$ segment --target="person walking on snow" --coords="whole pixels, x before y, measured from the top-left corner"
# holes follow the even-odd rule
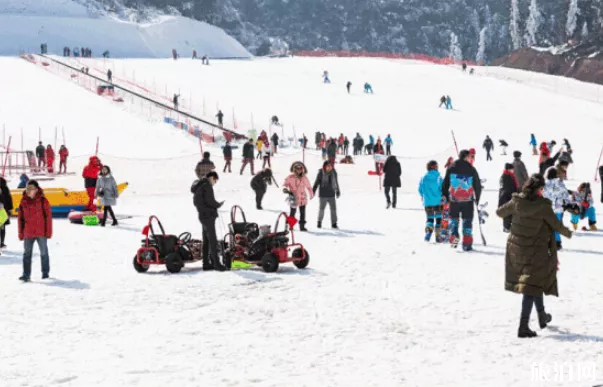
[[[528,338],[537,337],[536,333],[529,328],[529,322],[532,309],[535,305],[538,316],[539,325],[543,330],[552,320],[552,316],[545,312],[543,295],[559,296],[557,274],[558,259],[554,241],[553,232],[558,232],[568,238],[572,238],[572,233],[556,218],[551,206],[551,202],[543,197],[543,191],[545,184],[544,177],[538,173],[530,177],[524,186],[521,194],[515,194],[510,202],[497,209],[496,214],[501,218],[512,217],[512,226],[507,240],[505,262],[505,290],[518,293],[523,295],[522,305],[518,333],[518,338]]]
[[[368,94],[370,92],[372,94],[373,94],[373,90],[371,85],[367,82],[364,85],[364,92]]]
[[[393,145],[393,141],[390,134],[388,134],[384,141],[386,146],[386,155],[390,156],[391,154],[391,146]]]
[[[534,134],[532,132],[531,136],[529,145],[530,143],[531,147],[532,145],[533,155],[538,155],[537,146],[537,142]]]
[[[352,84],[349,80],[346,85],[346,88],[349,95],[350,93]]]
[[[270,169],[271,167],[271,152],[270,147],[265,147],[263,151],[263,163],[262,168],[266,168],[266,166],[267,164]]]
[[[240,174],[242,175],[247,164],[250,164],[251,175],[253,176],[254,174],[254,153],[253,140],[249,138],[249,141],[243,145],[242,155],[243,159],[242,165],[241,167]]]
[[[550,152],[552,153],[554,148],[557,144],[555,140],[550,141],[552,142],[547,143],[547,146]]]
[[[492,159],[492,157],[490,153],[494,148],[494,145],[492,140],[491,140],[489,136],[486,136],[486,139],[484,140],[483,147],[486,150],[487,154],[487,161],[491,161]]]
[[[450,204],[450,242],[452,248],[456,248],[460,240],[459,229],[459,223],[461,215],[463,219],[463,233],[462,246],[464,251],[471,251],[473,248],[473,232],[474,202],[479,203],[482,187],[478,172],[471,164],[472,158],[470,152],[466,150],[462,150],[459,154],[459,158],[447,171],[442,186],[442,194]]]
[[[273,153],[276,154],[277,154],[278,150],[279,138],[278,134],[276,132],[272,135],[271,139],[273,147]]]
[[[65,145],[61,145],[60,149],[59,150],[60,163],[59,168],[59,174],[61,173],[65,173],[66,175],[67,171],[66,169],[67,167],[67,159],[69,155],[69,152]]]
[[[514,159],[513,163],[513,168],[518,184],[520,192],[521,189],[529,177],[527,170],[525,165],[521,159],[522,153],[519,151],[514,151],[513,153]]]
[[[263,210],[262,205],[262,200],[267,190],[268,185],[272,185],[273,176],[272,172],[270,168],[267,168],[255,175],[252,179],[250,185],[255,193],[256,197],[256,210]]]
[[[195,169],[195,173],[198,179],[200,179],[207,175],[207,173],[208,173],[215,170],[215,166],[214,164],[210,159],[210,154],[209,152],[205,152],[204,151],[202,160],[196,165]]]
[[[340,135],[337,141],[337,153],[343,153],[344,146],[344,142],[345,138],[343,134],[340,134]]]
[[[384,179],[383,183],[385,195],[387,203],[387,208],[388,210],[392,205],[395,210],[397,203],[397,189],[401,187],[401,176],[402,172],[400,164],[395,156],[389,156],[386,161],[383,167]],[[390,190],[392,191],[393,201],[390,198]]]
[[[334,139],[331,139],[328,146],[327,147],[327,152],[328,162],[333,166],[335,165],[337,152],[337,145]]]
[[[329,72],[325,70],[323,73],[323,83],[328,84],[332,83],[331,82],[329,76]]]
[[[42,279],[49,278],[50,267],[47,240],[52,238],[53,230],[52,214],[50,205],[37,181],[30,180],[23,194],[18,210],[18,236],[19,240],[24,242],[23,267],[23,273],[19,280],[26,282],[30,282],[33,247],[36,241],[40,250],[42,274]]]
[[[100,174],[102,165],[99,159],[95,156],[91,156],[89,160],[89,164],[84,167],[82,175],[84,179],[85,187],[88,197],[88,202],[86,208],[89,211],[96,212],[96,207],[94,204],[96,186],[99,174]]]
[[[112,71],[110,68],[107,72],[107,79],[109,83],[112,83]]]
[[[218,125],[221,127],[223,127],[223,119],[224,115],[220,109],[216,115],[216,116],[218,120]]]
[[[0,208],[3,208],[6,212],[8,216],[6,220],[0,227],[0,249],[6,248],[5,242],[6,232],[6,226],[10,224],[10,219],[11,213],[14,207],[11,193],[4,178],[0,176]]]
[[[290,170],[292,173],[286,179],[283,186],[283,192],[289,195],[290,213],[290,217],[295,218],[298,207],[300,215],[299,221],[300,231],[308,231],[305,227],[306,221],[306,205],[314,196],[311,184],[307,177],[307,170],[304,164],[298,161],[293,163]]]
[[[315,195],[318,188],[319,191],[320,204],[317,227],[321,229],[325,210],[328,203],[330,209],[331,223],[333,229],[338,229],[337,218],[336,199],[339,199],[340,195],[340,188],[338,182],[337,172],[333,169],[333,165],[328,162],[323,162],[323,168],[319,170],[314,184],[312,190]]]
[[[100,205],[103,206],[103,218],[100,224],[104,228],[106,223],[108,214],[110,215],[113,221],[111,226],[117,226],[118,222],[113,211],[112,207],[116,205],[116,201],[119,195],[116,182],[111,173],[111,169],[106,164],[101,168],[101,173],[97,181],[95,193],[95,196],[100,198]]]
[[[46,149],[46,156],[47,170],[49,174],[53,174],[54,172],[54,167],[55,153],[50,144],[49,144]]]
[[[500,179],[499,200],[498,207],[501,207],[505,204],[512,200],[513,194],[520,192],[520,187],[514,173],[514,168],[513,164],[507,163]],[[510,216],[503,218],[503,232],[508,233],[510,232],[512,222],[512,218]]]
[[[440,108],[443,106],[446,107],[446,103],[447,99],[445,95],[442,95],[440,99],[439,109]]]
[[[231,169],[232,155],[232,147],[230,144],[230,142],[226,142],[225,146],[223,148],[223,154],[225,162],[225,165],[223,171],[225,174],[227,169],[228,169],[228,173],[232,173]]]
[[[36,156],[38,159],[38,167],[46,167],[46,150],[42,143],[42,141],[40,141],[38,146],[36,148]]]
[[[427,219],[425,226],[425,241],[429,242],[434,231],[435,231],[435,243],[442,243],[442,224],[443,212],[442,187],[443,181],[438,169],[438,165],[437,161],[433,160],[427,163],[427,172],[420,181],[418,190],[423,202]]]

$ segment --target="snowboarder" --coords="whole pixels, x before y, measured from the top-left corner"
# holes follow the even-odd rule
[[[216,116],[218,120],[218,125],[221,127],[223,127],[223,119],[224,115],[220,109],[216,115]]]
[[[202,179],[204,177],[210,172],[214,171],[215,167],[214,163],[210,160],[210,154],[209,152],[205,152],[204,151],[202,160],[197,164],[195,169],[195,173],[198,179]]]
[[[373,90],[371,85],[368,82],[364,84],[364,91],[365,93],[369,93],[369,91],[372,95],[373,94]]]
[[[439,108],[443,107],[442,106],[446,107],[446,103],[447,99],[445,95],[442,95],[440,99],[440,103]]]
[[[346,85],[346,88],[349,95],[350,93],[352,84],[349,80]]]
[[[538,155],[537,146],[537,142],[534,134],[532,132],[530,140],[530,145],[532,146],[533,154],[534,155]]]
[[[397,203],[397,189],[401,187],[401,176],[402,172],[400,163],[395,156],[389,156],[384,164],[383,168],[384,178],[383,183],[384,189],[387,205],[386,209],[389,209],[391,205],[395,210]],[[390,189],[392,192],[392,198],[390,198]]]
[[[325,210],[328,203],[330,209],[330,213],[332,228],[334,229],[338,229],[337,220],[336,199],[339,199],[340,195],[340,188],[338,182],[337,172],[333,169],[333,165],[327,161],[323,163],[323,167],[319,171],[312,189],[314,195],[318,188],[320,201],[317,228],[321,228]]]
[[[303,163],[298,161],[293,163],[290,170],[293,173],[287,177],[283,186],[283,192],[289,195],[290,217],[294,218],[296,215],[298,207],[299,209],[300,216],[299,221],[300,231],[308,231],[305,227],[306,221],[306,205],[314,196],[312,187],[307,177],[307,169]]]
[[[119,195],[116,182],[111,173],[111,169],[106,165],[101,168],[101,172],[97,181],[95,192],[95,196],[100,198],[100,205],[103,206],[103,218],[100,223],[100,226],[105,227],[108,213],[113,220],[112,226],[117,226],[118,222],[113,211],[112,207],[116,205],[116,200],[118,199]]]
[[[198,212],[198,217],[203,229],[202,233],[203,237],[202,245],[203,247],[203,270],[206,271],[210,270],[223,271],[229,270],[220,261],[218,254],[218,242],[216,233],[215,222],[218,217],[218,209],[222,206],[224,202],[217,202],[214,195],[213,187],[218,181],[218,174],[213,171],[201,179],[194,182],[191,188],[193,195],[193,202]]]
[[[112,83],[112,71],[110,68],[107,72],[107,79],[109,83]]]
[[[571,222],[574,230],[578,230],[578,224],[581,219],[587,218],[589,226],[588,230],[593,231],[597,231],[596,211],[594,206],[594,202],[590,185],[590,183],[586,182],[579,185],[577,191],[572,192],[572,198],[579,207],[579,213],[575,213],[571,214]]]
[[[272,185],[273,176],[272,172],[270,168],[267,168],[255,175],[252,179],[250,185],[254,191],[256,196],[256,209],[263,210],[262,205],[262,200],[267,190],[268,185]]]
[[[250,164],[251,175],[253,176],[254,174],[254,154],[253,139],[249,139],[249,141],[243,145],[242,155],[243,159],[242,166],[240,171],[240,175],[242,175],[247,164]]]
[[[329,72],[325,70],[323,73],[323,83],[328,84],[332,83],[331,82],[329,76]]]
[[[491,161],[492,159],[490,152],[494,149],[494,146],[492,141],[489,136],[486,136],[486,138],[483,144],[483,148],[486,150],[487,154],[487,161]]]
[[[562,179],[558,175],[557,169],[551,167],[546,170],[545,178],[546,178],[543,196],[551,201],[553,210],[559,222],[563,223],[563,213],[571,202],[571,199],[567,189]],[[560,232],[555,232],[555,238],[557,246],[557,251],[562,249],[561,239],[559,233]]]
[[[393,145],[393,141],[390,134],[388,134],[384,141],[386,146],[386,155],[391,155],[391,146]]]
[[[499,199],[498,208],[509,202],[512,198],[514,194],[520,191],[518,182],[514,173],[514,168],[513,164],[507,163],[500,179]],[[503,219],[503,232],[509,233],[511,228],[512,217],[508,216]]]
[[[50,144],[48,144],[46,150],[46,161],[47,171],[50,175],[54,173],[54,167],[55,153]]]
[[[38,159],[38,167],[46,167],[46,151],[44,146],[43,145],[42,141],[40,141],[38,146],[36,148],[36,156]]]
[[[482,188],[478,172],[470,163],[471,153],[466,150],[462,150],[459,154],[459,158],[447,171],[442,186],[442,194],[450,204],[450,239],[451,247],[456,248],[460,240],[459,229],[459,222],[461,214],[463,219],[463,235],[462,244],[464,252],[473,250],[473,222],[475,203],[479,203]]]
[[[179,94],[174,94],[173,99],[174,110],[178,111],[179,105]]]
[[[551,247],[552,231],[558,232],[570,239],[573,234],[557,220],[547,200],[542,197],[543,188],[545,184],[543,176],[536,174],[529,178],[519,195],[515,195],[511,201],[497,210],[497,215],[502,218],[511,217],[521,221],[521,227],[513,228],[507,242],[506,248],[505,281],[505,290],[523,294],[522,307],[518,332],[518,338],[530,338],[538,335],[529,328],[530,314],[535,304],[538,315],[539,326],[543,329],[552,321],[551,315],[545,312],[543,294],[558,296],[557,277],[557,251]]]
[[[69,152],[65,145],[61,145],[60,149],[59,150],[60,163],[59,168],[59,174],[62,173],[67,173],[66,166],[67,168],[67,159],[69,155]]]
[[[337,152],[337,143],[336,145],[335,139],[331,139],[328,146],[327,147],[327,154],[328,162],[333,166],[335,165]]]
[[[506,150],[507,146],[508,148],[508,143],[504,140],[500,139],[502,140],[499,140],[500,148],[501,146],[502,154],[500,155],[507,155]]]
[[[271,139],[273,147],[273,153],[276,154],[277,154],[278,150],[279,138],[278,134],[276,132],[272,135]]]
[[[427,163],[427,172],[420,181],[418,190],[423,202],[427,218],[425,229],[425,241],[429,242],[434,231],[436,235],[435,240],[437,244],[443,242],[442,235],[442,214],[443,210],[442,189],[443,180],[438,170],[438,165],[437,161],[433,160]]]
[[[448,94],[446,97],[446,109],[449,110],[453,110],[453,108],[451,98]]]
[[[226,142],[225,146],[223,148],[223,154],[225,162],[225,165],[223,171],[225,174],[227,169],[228,169],[228,173],[232,173],[231,169],[232,155],[232,147],[230,144],[230,142]]]
[[[513,165],[514,172],[519,186],[520,190],[529,178],[529,176],[525,165],[521,159],[522,153],[519,151],[514,151],[513,154],[514,158]]]
[[[345,156],[348,156],[349,154],[349,144],[350,144],[349,140],[347,136],[344,137],[343,148],[343,152]]]

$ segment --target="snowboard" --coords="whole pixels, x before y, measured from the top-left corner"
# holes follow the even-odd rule
[[[486,223],[486,221],[489,216],[488,212],[484,209],[488,206],[488,202],[486,202],[478,205],[476,202],[476,204],[478,215],[478,219],[480,235],[484,246],[487,246],[487,242],[484,235],[482,225]]]

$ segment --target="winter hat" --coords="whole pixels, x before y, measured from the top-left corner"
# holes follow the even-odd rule
[[[515,151],[514,150],[513,155],[516,158],[520,158],[522,155],[523,154],[519,151]]]
[[[433,170],[437,170],[438,166],[438,165],[437,161],[433,160],[430,160],[427,165],[427,169],[428,171]]]
[[[459,154],[459,158],[460,160],[464,160],[470,155],[470,151],[465,150],[461,150]]]
[[[506,171],[513,170],[514,168],[513,164],[509,163],[506,163],[504,168],[505,168]]]
[[[471,155],[475,155],[476,153],[476,152],[475,148],[470,148],[469,152]]]

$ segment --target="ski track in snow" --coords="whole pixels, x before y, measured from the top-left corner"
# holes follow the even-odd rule
[[[39,256],[35,252],[31,284],[20,284],[22,245],[16,238],[16,219],[8,226],[7,249],[0,258],[0,386],[8,386],[410,386],[583,386],[597,383],[533,382],[534,363],[598,363],[597,382],[603,378],[603,330],[598,320],[602,313],[603,233],[580,233],[564,243],[559,274],[560,299],[547,297],[544,304],[553,316],[552,325],[533,340],[516,339],[521,297],[504,291],[505,236],[494,213],[503,158],[496,149],[495,161],[487,164],[480,145],[486,134],[509,141],[512,149],[521,149],[530,172],[536,169],[528,144],[530,131],[541,141],[569,137],[576,152],[568,189],[591,177],[601,141],[600,124],[603,115],[599,106],[526,86],[482,77],[472,79],[448,67],[368,59],[304,59],[218,63],[201,72],[185,61],[113,61],[109,65],[135,71],[138,79],[163,81],[200,101],[201,92],[218,97],[222,106],[244,106],[265,119],[276,113],[285,122],[296,122],[312,142],[316,126],[329,134],[393,134],[395,154],[412,158],[402,158],[403,180],[397,209],[387,210],[376,178],[366,174],[374,165],[369,157],[358,157],[356,165],[337,165],[343,196],[337,201],[340,231],[330,230],[328,210],[323,229],[316,229],[317,198],[307,206],[309,234],[295,233],[312,256],[307,271],[283,264],[278,273],[268,274],[258,269],[205,274],[196,263],[175,276],[158,266],[141,276],[131,266],[142,237],[140,232],[150,214],[158,215],[168,233],[192,232],[196,238],[202,234],[190,192],[198,145],[180,130],[135,114],[21,60],[2,58],[0,114],[14,142],[23,127],[26,148],[34,148],[41,125],[44,141],[54,145],[54,126],[64,127],[73,158],[68,167],[79,174],[41,185],[81,189],[79,173],[100,134],[102,161],[112,167],[116,180],[132,184],[118,202],[116,213],[132,215],[116,228],[87,228],[56,219],[50,249],[52,280],[39,280]],[[437,159],[441,166],[452,153],[449,129],[455,129],[460,147],[477,147],[479,175],[488,180],[484,194],[491,217],[483,229],[490,245],[481,247],[475,223],[476,252],[465,253],[423,242],[424,212],[415,189],[429,159]],[[232,174],[223,174],[215,188],[217,200],[227,200],[216,226],[224,234],[232,204],[242,204],[249,221],[273,225],[279,212],[287,209],[283,193],[269,186],[263,212],[255,211],[249,172],[239,177],[240,158],[235,157]],[[375,96],[344,95],[344,79],[361,72],[376,90]],[[297,149],[285,149],[272,160],[276,178],[281,185],[292,162],[301,158]],[[311,183],[323,161],[311,150],[306,156]],[[449,93],[458,112],[437,110],[437,101],[441,93]],[[223,164],[219,148],[207,145],[220,173]],[[321,69],[329,69],[335,84],[320,84]],[[8,185],[15,188],[17,179],[14,175]],[[577,122],[586,137],[576,133]],[[538,326],[533,312],[531,326]]]

